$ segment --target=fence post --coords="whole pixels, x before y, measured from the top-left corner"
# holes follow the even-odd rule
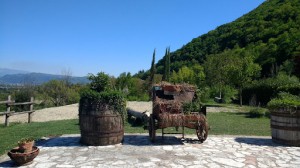
[[[31,105],[30,103],[30,109],[28,110],[33,111],[33,105],[34,99],[35,98],[31,97],[30,101]],[[31,116],[32,112],[29,112],[28,115],[28,123],[30,123],[32,119],[32,114]]]
[[[5,126],[9,126],[9,119],[10,115],[8,113],[10,113],[11,107],[9,103],[11,102],[11,95],[9,95],[8,98],[6,105],[7,106],[7,114],[5,116]]]

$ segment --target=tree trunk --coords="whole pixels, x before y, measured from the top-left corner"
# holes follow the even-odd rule
[[[239,90],[240,100],[240,106],[242,106],[242,90],[241,86]]]

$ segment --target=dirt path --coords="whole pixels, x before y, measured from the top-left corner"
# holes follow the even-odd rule
[[[38,110],[37,111],[33,113],[33,117],[32,118],[33,122],[42,122],[56,120],[77,119],[78,117],[78,104],[73,104],[71,105],[64,106],[58,107],[54,107]],[[127,108],[139,112],[146,112],[144,111],[151,112],[152,110],[152,102],[151,102],[150,102],[129,101],[128,103],[127,101]],[[208,107],[207,110],[208,113],[213,112],[241,112],[241,109],[237,107]],[[19,115],[15,115],[10,117],[10,122],[27,122],[28,118],[28,114],[21,114]],[[0,116],[0,124],[3,124],[5,121],[5,116]]]
[[[71,104],[73,105],[69,105],[58,107],[54,107],[38,110],[37,110],[33,113],[32,120],[34,122],[42,122],[55,120],[59,120],[74,119],[78,118],[78,104]],[[10,117],[10,122],[27,122],[28,120],[28,114],[21,114],[19,115],[15,115]],[[0,119],[0,124],[3,124],[5,121],[5,116],[1,116]]]

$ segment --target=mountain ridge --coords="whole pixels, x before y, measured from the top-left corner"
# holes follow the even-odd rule
[[[3,74],[3,76],[0,76],[0,84],[9,85],[21,85],[30,83],[33,84],[39,85],[50,81],[51,80],[63,80],[67,77],[64,75],[56,75],[43,73],[31,72],[19,70],[7,69],[8,74]],[[79,77],[71,76],[69,80],[70,80],[71,83],[75,84],[77,83],[84,84],[89,82],[87,78],[88,77]],[[0,73],[1,71],[5,68],[0,68]]]
[[[274,76],[274,74],[283,63],[288,60],[293,61],[294,53],[299,50],[300,28],[300,0],[269,0],[264,2],[259,6],[253,10],[232,22],[221,25],[217,28],[195,38],[181,48],[171,53],[171,71],[177,71],[184,66],[191,66],[195,64],[203,64],[205,61],[207,56],[221,53],[227,50],[234,50],[237,48],[243,48],[250,52],[255,58],[255,62],[259,64],[262,68],[261,75],[264,77]],[[163,74],[164,57],[156,63],[157,73]],[[138,72],[137,76],[142,76],[145,80],[148,71],[141,75]],[[293,72],[296,74],[300,72]]]

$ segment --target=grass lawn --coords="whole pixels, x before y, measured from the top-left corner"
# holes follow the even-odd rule
[[[17,141],[22,138],[31,137],[38,139],[44,136],[54,136],[64,134],[80,134],[78,122],[78,119],[70,120],[55,121],[39,123],[11,123],[9,127],[4,127],[4,124],[0,125],[0,155],[4,154],[9,150],[17,145]],[[208,113],[208,122],[211,128],[209,132],[210,135],[247,135],[266,136],[270,136],[270,118],[249,118],[247,113],[225,113]],[[137,126],[133,127],[130,123],[125,123],[125,133],[146,133],[149,131],[144,130],[142,126]],[[185,134],[195,134],[195,130],[185,129]],[[173,128],[168,128],[165,132],[173,132],[176,130]],[[158,133],[162,131],[157,130]]]

